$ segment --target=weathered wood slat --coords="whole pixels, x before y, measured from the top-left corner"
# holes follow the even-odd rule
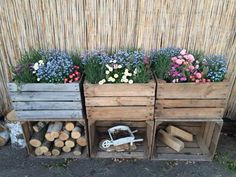
[[[159,153],[156,157],[156,160],[163,160],[167,161],[165,160],[169,161],[167,160],[174,161],[210,161],[212,160],[210,156],[208,155],[193,155],[187,154],[189,155],[181,154],[163,154]]]
[[[144,152],[118,152],[120,153],[116,152],[104,152],[100,151],[96,153],[96,158],[123,158],[130,159],[128,158],[144,159],[146,158]]]
[[[115,97],[86,97],[86,106],[121,106],[131,106],[135,105],[138,106],[144,105],[142,106],[154,105],[154,97],[119,97],[113,96]]]
[[[79,93],[77,92],[41,92],[11,92],[10,94],[13,102],[22,101],[32,101],[30,102],[37,101],[80,101],[81,99],[81,97]]]
[[[70,119],[82,119],[83,117],[82,110],[65,110],[49,111],[45,111],[42,110],[38,111],[17,111],[16,113],[17,119],[21,121],[25,120],[36,119]]]
[[[13,106],[15,110],[69,110],[78,109],[82,109],[82,107],[81,102],[13,102]]]
[[[222,118],[224,113],[224,108],[174,108],[172,109],[162,109],[156,110],[155,114],[155,118],[167,118],[171,119],[180,118],[190,118],[188,119],[195,118],[204,118],[208,119],[213,118]]]
[[[106,84],[102,85],[94,84],[90,84],[86,82],[85,81],[84,88],[84,93],[86,97],[90,97],[92,96],[96,97],[103,96],[122,96],[120,97],[129,96],[127,97],[134,96],[138,96],[136,97],[145,96],[155,96],[155,84],[154,80],[149,81],[151,82],[145,84],[141,83],[127,84]]]
[[[8,88],[10,92],[15,92],[20,91],[25,92],[29,92],[33,91],[38,92],[45,92],[43,91],[50,92],[72,92],[77,91],[75,92],[80,92],[80,84],[78,83],[59,84],[47,83],[30,83],[18,85],[14,83],[8,83]]]
[[[191,83],[183,83],[179,84],[169,83],[158,83],[157,86],[157,91],[156,98],[159,99],[172,99],[170,98],[177,99],[191,99],[189,98],[196,99],[222,99],[226,99],[228,91],[229,91],[229,82],[220,82],[218,83],[207,83],[203,84]]]
[[[226,104],[226,100],[215,100],[217,99],[211,100],[204,100],[194,99],[188,100],[180,99],[178,100],[156,100],[156,108],[160,107],[165,108],[224,108],[225,104]]]
[[[154,106],[153,108],[152,106],[146,107],[140,107],[130,106],[128,107],[87,107],[87,115],[88,119],[105,120],[125,120],[123,119],[130,120],[149,120],[153,119]]]

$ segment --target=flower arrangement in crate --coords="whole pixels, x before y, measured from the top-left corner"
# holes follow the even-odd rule
[[[103,50],[97,51],[91,51],[83,53],[81,57],[84,64],[85,81],[84,86],[85,101],[87,114],[87,119],[104,120],[148,120],[153,119],[155,87],[155,81],[151,78],[150,63],[148,57],[143,53],[145,52],[138,50],[125,49],[121,50],[118,50],[114,52],[108,52]]]
[[[156,103],[155,114],[155,118],[172,119],[196,118],[207,119],[222,118],[229,91],[229,83],[225,78],[227,70],[226,65],[226,58],[221,55],[209,55],[205,56],[202,52],[196,51],[187,51],[186,49],[172,48],[166,48],[151,52],[151,68],[157,79]]]
[[[81,86],[82,70],[80,58],[80,55],[74,52],[70,54],[64,51],[58,50],[31,50],[31,51],[24,53],[18,61],[18,65],[13,70],[13,82],[8,84],[10,94],[16,114],[17,120],[29,120],[44,119],[48,120],[63,119],[70,119],[83,118],[81,99]]]

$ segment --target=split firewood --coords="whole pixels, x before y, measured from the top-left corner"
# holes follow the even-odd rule
[[[82,154],[82,147],[77,144],[74,149],[73,152],[74,155],[79,156]]]
[[[51,131],[51,135],[54,139],[59,137],[59,134],[63,126],[63,123],[61,122],[55,122],[53,126]]]
[[[65,127],[66,130],[70,132],[71,131],[73,130],[75,126],[73,122],[66,122]]]
[[[40,121],[38,122],[34,125],[33,126],[33,130],[36,132],[38,132],[46,126],[47,126],[48,122],[44,122]]]
[[[41,150],[44,154],[48,152],[49,151],[52,144],[52,142],[48,141],[45,139],[44,140],[40,148],[41,148]]]
[[[127,144],[122,144],[124,145],[115,146],[111,146],[105,151],[110,152],[119,152],[130,151],[134,151],[138,148],[137,147],[134,143],[133,145]]]
[[[9,132],[7,130],[3,130],[5,131],[0,132],[0,146],[3,146],[8,142],[9,138]]]
[[[53,129],[54,123],[53,122],[49,123],[49,124],[46,134],[45,133],[45,138],[49,141],[54,141],[54,139],[51,134],[51,133]]]
[[[181,129],[174,126],[171,126],[171,125],[167,127],[166,130],[170,135],[180,138],[185,141],[189,141],[189,142],[193,141],[193,136],[192,134],[185,131]]]
[[[6,130],[8,129],[5,127],[3,122],[0,122],[0,132],[2,132]]]
[[[55,145],[52,149],[52,155],[55,156],[59,156],[61,152],[61,148],[55,147]]]
[[[62,148],[63,151],[69,153],[67,152],[71,152],[71,147],[65,146]]]
[[[35,132],[32,136],[29,143],[34,147],[37,147],[41,146],[42,142],[43,142],[45,133],[47,129],[45,128],[47,127],[44,128],[38,132]]]
[[[71,148],[75,146],[75,140],[71,138],[65,141],[65,146],[71,147]]]
[[[67,138],[68,140],[70,136],[70,132],[64,129],[64,130],[60,132],[59,139],[63,141],[67,140]]]
[[[64,146],[64,141],[60,140],[61,139],[56,139],[54,142],[54,146],[60,148]]]
[[[41,147],[37,147],[36,149],[35,147],[35,154],[38,156],[43,155],[43,153],[41,149]]]
[[[72,130],[71,135],[71,136],[73,139],[77,139],[81,136],[82,130],[82,128],[78,126],[77,126]]]
[[[86,135],[83,135],[76,140],[77,144],[79,144],[81,146],[87,146],[87,140],[85,136]]]
[[[161,129],[158,132],[158,136],[157,134],[158,140],[159,140],[176,151],[179,152],[184,148],[184,143],[180,140],[174,137],[168,133]]]

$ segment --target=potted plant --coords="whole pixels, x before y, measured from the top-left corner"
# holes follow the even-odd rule
[[[156,95],[155,118],[160,119],[207,119],[222,118],[229,91],[229,83],[225,77],[226,71],[227,70],[226,65],[225,56],[213,55],[206,56],[201,52],[195,51],[189,52],[185,49],[175,48],[166,48],[151,52],[151,67],[156,79],[157,85]]]
[[[84,63],[84,68],[85,78],[84,89],[86,109],[88,119],[99,120],[149,120],[153,119],[155,90],[155,82],[153,79],[149,69],[149,60],[142,51],[125,49],[123,50],[119,50],[113,53],[109,53],[105,51],[93,51],[82,54],[82,59]]]
[[[18,61],[17,66],[13,70],[13,80],[8,85],[10,95],[16,114],[16,119],[21,121],[30,120],[66,119],[73,119],[83,118],[81,100],[81,81],[82,77],[78,59],[76,55],[70,55],[66,52],[58,50],[33,50],[24,53]]]

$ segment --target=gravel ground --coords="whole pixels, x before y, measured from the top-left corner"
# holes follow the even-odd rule
[[[29,157],[24,149],[15,149],[10,146],[0,147],[0,177],[70,177],[74,176],[79,177],[143,177],[147,176],[150,177],[231,177],[236,176],[236,167],[234,165],[236,157],[236,137],[231,136],[221,135],[220,142],[217,150],[218,158],[212,162],[176,162],[158,161],[142,160],[114,161],[110,159],[83,159],[79,160],[63,159],[50,159]]]

